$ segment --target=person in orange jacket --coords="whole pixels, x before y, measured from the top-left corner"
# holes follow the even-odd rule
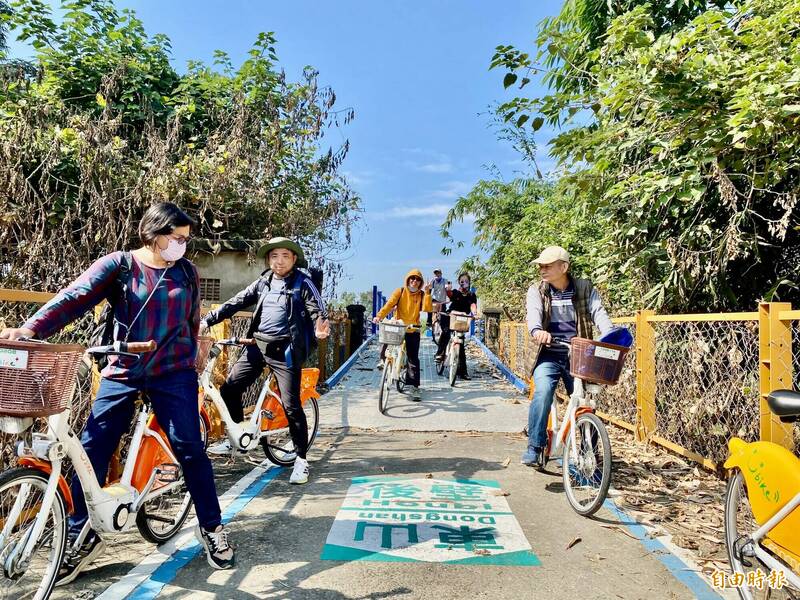
[[[420,312],[432,312],[431,284],[424,285],[422,271],[413,268],[405,277],[405,285],[394,291],[383,308],[379,311],[374,320],[376,324],[385,318],[391,311],[395,309],[395,319],[401,321],[409,326],[420,326]],[[419,359],[420,331],[407,331],[405,337],[407,360],[405,379],[406,385],[410,386],[410,394],[413,401],[420,401],[420,363]],[[381,350],[381,357],[379,368],[383,367],[386,349],[385,344]]]

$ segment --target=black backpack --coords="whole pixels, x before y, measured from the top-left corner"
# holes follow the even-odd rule
[[[133,259],[131,251],[124,251],[117,276],[106,298],[107,301],[100,314],[90,334],[88,342],[90,346],[108,345],[114,343],[114,319],[115,309],[118,304],[126,301],[128,288],[130,283]],[[186,259],[182,258],[178,261],[189,283],[190,289],[193,296],[196,290],[196,279],[186,265]],[[99,372],[108,364],[108,356],[102,355],[94,358]]]

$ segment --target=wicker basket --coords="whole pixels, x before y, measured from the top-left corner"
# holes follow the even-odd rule
[[[213,337],[205,336],[198,336],[198,347],[195,367],[198,374],[202,374],[204,371],[208,361],[210,351],[215,341]]]
[[[573,376],[589,382],[607,385],[614,385],[619,380],[629,348],[582,338],[575,337],[571,341],[571,348],[570,371]]]
[[[0,344],[0,415],[32,417],[48,416],[62,412],[66,408],[75,388],[77,371],[84,349],[78,345],[44,344],[28,342],[2,340]]]
[[[455,315],[451,315],[450,320],[450,329],[455,332],[465,333],[470,331],[470,318],[465,316]]]
[[[405,338],[406,331],[406,327],[404,323],[381,322],[379,325],[379,341],[381,344],[392,345],[398,345],[402,344]]]

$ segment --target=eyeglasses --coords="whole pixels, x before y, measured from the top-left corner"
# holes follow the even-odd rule
[[[167,234],[168,239],[171,239],[177,242],[178,244],[183,245],[187,244],[192,238],[191,236],[177,236],[170,234],[168,236]]]

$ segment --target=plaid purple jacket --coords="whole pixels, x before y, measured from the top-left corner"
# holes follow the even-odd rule
[[[178,264],[169,267],[155,292],[128,332],[128,326],[140,310],[164,271],[144,266],[133,256],[126,302],[120,302],[115,309],[114,340],[126,340],[130,342],[155,340],[159,346],[156,351],[142,355],[138,360],[112,356],[101,375],[110,379],[133,380],[161,375],[180,370],[194,368],[196,355],[200,312],[198,285],[191,286],[183,268]],[[122,260],[122,252],[115,252],[99,258],[80,276],[34,314],[23,326],[35,332],[38,338],[47,338],[84,314],[105,299],[112,291]],[[188,265],[197,282],[197,270],[191,262],[183,261]]]

